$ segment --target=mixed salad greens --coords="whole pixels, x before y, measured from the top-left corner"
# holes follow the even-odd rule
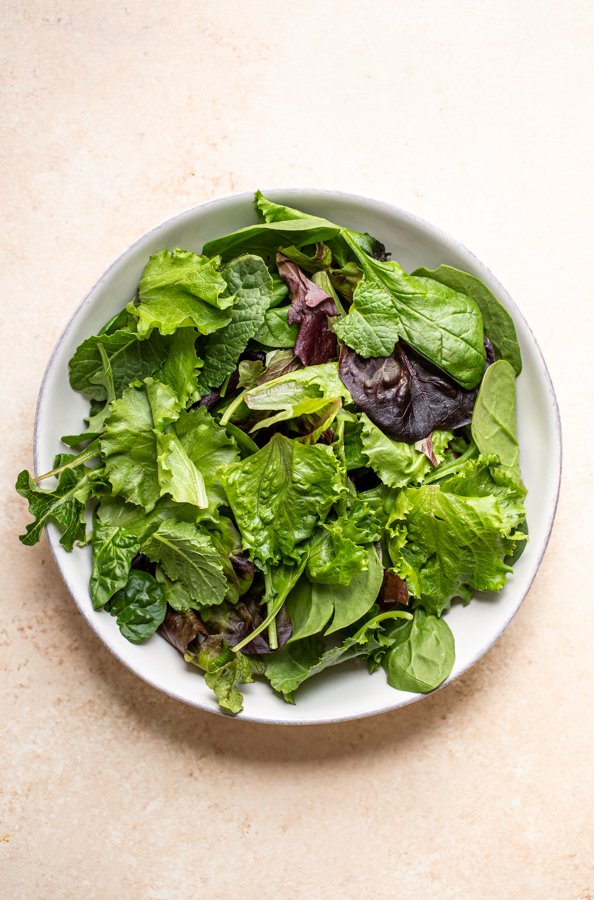
[[[303,682],[329,667],[359,656],[372,672],[383,665],[390,685],[403,691],[428,692],[446,680],[454,663],[454,638],[443,616],[455,599],[468,604],[475,591],[500,591],[527,537],[516,428],[515,380],[522,366],[513,320],[492,293],[474,276],[444,265],[407,274],[373,237],[273,202],[256,193],[257,223],[206,243],[200,256],[189,250],[163,249],[148,260],[135,297],[100,332],[81,343],[70,362],[70,384],[91,399],[85,431],[61,439],[81,452],[58,454],[52,471],[34,478],[22,471],[16,486],[35,518],[20,540],[33,545],[50,519],[58,525],[64,548],[91,543],[93,559],[89,593],[94,607],[114,615],[123,636],[137,644],[158,632],[203,672],[222,709],[235,714],[243,708],[240,685],[262,675],[289,703]],[[52,475],[56,480],[48,491],[40,483]]]

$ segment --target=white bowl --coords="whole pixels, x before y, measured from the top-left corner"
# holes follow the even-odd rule
[[[447,684],[479,660],[505,630],[528,591],[545,551],[555,513],[561,469],[561,435],[557,404],[550,377],[533,334],[513,300],[488,269],[462,245],[428,223],[387,204],[351,194],[312,190],[270,190],[270,198],[375,235],[408,271],[422,265],[432,269],[445,263],[469,272],[480,278],[509,310],[515,321],[523,358],[523,370],[518,380],[518,417],[522,473],[529,492],[526,503],[530,540],[505,588],[498,594],[477,596],[467,607],[457,605],[446,615],[456,641],[456,662]],[[148,257],[160,249],[179,247],[199,252],[206,241],[256,221],[251,194],[241,194],[210,202],[177,215],[143,236],[110,267],[79,306],[61,336],[47,366],[39,396],[35,429],[35,466],[37,474],[50,469],[55,453],[63,449],[59,439],[62,434],[79,432],[89,404],[68,385],[68,362],[79,343],[94,333],[132,297]],[[398,708],[427,696],[393,690],[387,683],[383,669],[370,676],[363,664],[355,662],[326,671],[306,684],[297,694],[296,706],[287,705],[265,682],[245,686],[245,707],[239,718],[260,722],[305,724],[333,722],[371,715]],[[57,528],[48,527],[48,540],[60,571],[82,615],[111,652],[134,673],[168,695],[205,710],[219,712],[214,698],[197,669],[185,664],[180,654],[157,634],[144,645],[132,645],[121,635],[111,615],[93,610],[88,590],[92,554],[89,548],[68,553],[59,545]]]

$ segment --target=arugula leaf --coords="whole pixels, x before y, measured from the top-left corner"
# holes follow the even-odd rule
[[[242,461],[223,469],[223,479],[229,501],[242,535],[244,546],[252,551],[253,558],[264,564],[269,561],[277,565],[284,558],[291,560],[300,556],[296,545],[311,536],[319,519],[323,520],[342,490],[337,461],[330,447],[317,445],[308,446],[275,433],[267,445],[256,453]]]
[[[273,282],[267,267],[261,257],[246,255],[234,260],[223,269],[222,273],[227,285],[226,294],[235,298],[233,307],[230,311],[231,321],[224,329],[209,336],[205,344],[205,364],[200,377],[200,389],[204,394],[209,388],[221,385],[236,367],[238,360],[250,340],[258,331],[264,322],[265,314],[269,307],[273,297]]]
[[[123,636],[132,643],[140,643],[148,639],[157,630],[164,620],[166,611],[166,604],[162,588],[151,575],[143,571],[133,570],[125,587],[118,591],[108,602],[104,608],[117,618],[117,623]]]
[[[174,581],[181,581],[194,603],[194,608],[215,605],[224,601],[227,591],[227,584],[221,559],[210,535],[198,526],[169,519],[161,523],[157,529],[142,542],[141,550],[149,559],[160,564],[168,577]]]
[[[389,550],[395,572],[405,580],[416,606],[421,605],[430,613],[441,615],[455,596],[467,602],[471,599],[473,590],[501,590],[511,569],[505,562],[506,555],[512,551],[518,538],[512,531],[514,519],[496,496],[465,496],[462,492],[467,476],[460,474],[456,481],[422,485],[403,489],[393,499],[388,525]],[[516,499],[518,521],[524,516],[521,500]]]
[[[516,395],[515,374],[511,365],[502,359],[488,367],[479,391],[472,418],[472,436],[481,453],[485,455],[496,455],[502,464],[519,474],[519,450],[516,421]]]
[[[479,279],[467,273],[446,265],[442,265],[433,270],[422,267],[416,270],[413,275],[419,277],[432,279],[474,299],[482,313],[485,331],[492,343],[498,358],[507,360],[512,366],[516,374],[520,374],[522,367],[521,354],[513,319],[501,303]]]
[[[175,419],[179,411],[179,402],[172,388],[148,378],[141,389],[132,387],[127,389],[120,398],[112,403],[111,412],[100,440],[101,451],[104,457],[107,475],[115,493],[151,512],[161,493],[157,456],[157,441],[156,432]]]
[[[474,300],[432,280],[410,276],[394,261],[384,262],[372,258],[362,251],[347,230],[342,232],[358,260],[364,276],[356,288],[352,305],[347,316],[338,321],[334,326],[337,337],[363,357],[386,357],[393,353],[397,341],[400,337],[466,389],[474,388],[481,379],[485,364],[485,349],[483,343],[483,323],[480,311]]]
[[[92,537],[93,563],[89,585],[91,600],[95,609],[101,609],[117,591],[126,586],[132,561],[140,549],[138,538],[120,528],[106,525],[95,516]]]
[[[54,490],[46,490],[39,488],[25,469],[17,477],[16,490],[28,503],[29,512],[34,516],[34,521],[27,525],[25,534],[19,536],[20,541],[27,546],[34,545],[39,541],[42,529],[52,520],[56,523],[61,533],[60,543],[70,552],[75,541],[85,541],[86,529],[84,516],[86,504],[93,491],[94,485],[102,470],[90,469],[83,465],[63,469],[60,473],[58,483]],[[60,468],[77,458],[69,454],[60,454],[55,457],[54,468]]]
[[[428,614],[420,608],[415,610],[413,619],[403,624],[392,632],[393,640],[392,646],[383,659],[383,664],[387,674],[388,683],[394,688],[399,690],[426,693],[438,687],[450,675],[455,659],[454,637],[449,627],[443,618]]]
[[[138,317],[138,331],[140,335],[149,335],[155,328],[163,335],[171,334],[180,328],[194,326],[202,334],[209,334],[231,322],[231,314],[225,310],[233,304],[233,297],[225,296],[226,283],[218,269],[220,261],[217,257],[210,259],[203,256],[199,257],[193,251],[175,250],[162,250],[150,258],[139,284],[139,305],[129,304],[127,310],[133,315]]]
[[[434,467],[425,454],[417,449],[415,445],[392,439],[371,422],[367,415],[361,414],[361,425],[362,454],[366,457],[367,463],[387,486],[395,488],[422,482],[427,474],[433,471]],[[438,464],[443,461],[446,449],[453,436],[451,431],[437,430],[432,433],[433,450]]]
[[[290,306],[281,306],[283,307],[271,308],[265,313],[263,323],[254,335],[254,339],[265,347],[284,349],[293,347],[298,337],[299,329],[297,325],[288,323],[288,317],[290,310]]]
[[[220,636],[211,636],[199,644],[195,649],[190,646],[184,655],[184,659],[204,670],[204,677],[207,685],[214,691],[221,709],[232,714],[238,714],[243,708],[243,698],[238,688],[238,684],[254,682],[254,675],[262,673],[264,667],[260,660],[247,657],[239,652],[233,652],[227,643],[222,640]]]

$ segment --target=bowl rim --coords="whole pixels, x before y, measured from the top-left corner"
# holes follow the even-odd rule
[[[435,690],[424,694],[411,694],[409,698],[399,699],[378,709],[364,710],[353,714],[322,718],[318,720],[264,716],[243,712],[232,717],[219,709],[189,699],[173,689],[164,686],[151,677],[141,674],[116,649],[105,642],[81,609],[74,589],[62,567],[57,553],[58,539],[56,532],[48,526],[44,528],[53,559],[80,615],[87,621],[97,640],[122,664],[138,678],[171,698],[202,711],[241,721],[270,725],[324,725],[366,718],[393,711],[430,697],[447,687],[463,675],[491,650],[512,622],[530,590],[536,576],[549,543],[558,505],[563,464],[563,440],[559,406],[550,374],[540,346],[532,329],[517,304],[486,264],[461,242],[446,231],[421,217],[384,200],[341,190],[309,188],[275,188],[262,190],[265,196],[277,199],[297,197],[307,194],[322,198],[340,198],[351,202],[369,204],[400,220],[423,230],[436,239],[447,242],[474,260],[478,268],[488,273],[514,319],[519,319],[531,336],[547,389],[552,412],[558,457],[553,498],[544,531],[544,538],[529,581],[506,622],[461,670],[449,677]],[[230,194],[188,207],[161,221],[145,232],[116,257],[90,288],[69,317],[56,342],[44,370],[36,404],[34,424],[33,457],[36,472],[40,467],[40,411],[44,401],[50,372],[62,345],[82,310],[89,304],[100,285],[109,278],[114,269],[145,240],[167,226],[187,216],[236,201],[253,202],[254,191],[243,191]]]

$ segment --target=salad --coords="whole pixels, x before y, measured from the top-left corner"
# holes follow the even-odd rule
[[[261,676],[289,703],[303,683],[327,668],[357,657],[373,672],[382,666],[392,687],[411,692],[431,692],[449,676],[455,659],[454,639],[445,615],[453,602],[469,603],[476,591],[501,591],[527,537],[516,423],[515,380],[522,367],[514,321],[492,293],[476,277],[446,265],[407,274],[376,238],[274,202],[255,194],[257,223],[208,242],[201,252],[165,248],[148,259],[134,298],[98,332],[81,343],[69,363],[70,386],[90,398],[90,412],[80,433],[61,437],[71,451],[57,454],[52,471],[33,477],[23,470],[15,486],[34,517],[20,541],[32,546],[48,521],[57,524],[65,550],[90,543],[93,558],[89,589],[93,608],[112,615],[123,636],[134,643],[165,638],[202,674],[225,712],[239,713],[244,705],[240,686]]]

